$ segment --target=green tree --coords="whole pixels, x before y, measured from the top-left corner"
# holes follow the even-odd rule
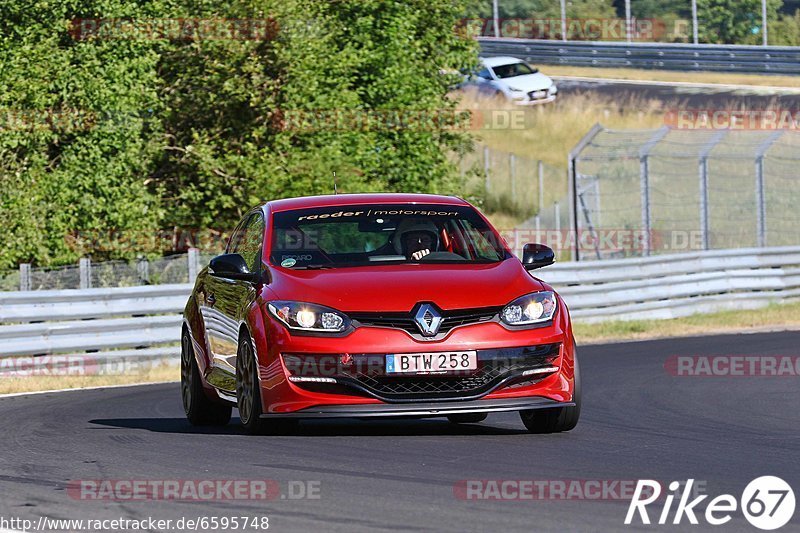
[[[761,0],[697,0],[698,18],[698,33],[700,42],[718,44],[760,44],[762,40],[762,5]],[[778,20],[778,12],[784,0],[767,0],[767,16],[769,25]]]
[[[779,20],[771,24],[768,29],[769,42],[771,45],[790,46],[800,46],[800,10],[796,10],[794,15],[782,14]]]
[[[455,108],[447,93],[458,78],[450,73],[472,67],[476,60],[476,43],[454,32],[456,22],[463,14],[463,5],[446,0],[396,2],[385,0],[342,0],[338,2],[236,2],[225,8],[230,17],[276,16],[280,30],[275,41],[201,43],[175,47],[163,57],[162,71],[165,87],[167,149],[157,173],[169,195],[180,200],[172,219],[188,225],[231,224],[245,208],[261,201],[288,196],[331,193],[335,171],[341,191],[351,192],[380,190],[455,192],[455,171],[446,154],[470,143],[465,135],[446,131],[384,128],[336,128],[326,121],[298,129],[291,117],[336,112],[351,117],[410,110],[431,114]],[[203,7],[203,16],[213,16],[218,8],[216,2]]]
[[[100,233],[151,233],[158,227],[160,212],[158,190],[148,185],[146,176],[158,153],[158,125],[141,120],[142,109],[158,109],[156,65],[159,59],[151,44],[133,41],[101,41],[76,39],[69,35],[71,18],[99,13],[112,17],[147,13],[128,2],[100,0],[81,2],[4,2],[0,7],[0,171],[0,220],[6,232],[0,248],[0,266],[7,267],[26,260],[42,264],[72,262],[85,252],[76,237],[92,240]],[[131,250],[119,246],[103,255],[125,255]]]
[[[303,0],[22,0],[0,3],[0,220],[7,232],[0,246],[0,269],[26,260],[41,264],[71,263],[89,250],[97,259],[128,257],[149,250],[142,237],[168,226],[229,228],[251,205],[281,197],[331,192],[334,170],[342,191],[396,190],[457,193],[456,171],[447,154],[470,147],[468,134],[439,126],[406,128],[385,125],[331,127],[330,121],[310,128],[296,127],[292,115],[336,111],[354,116],[403,115],[410,110],[425,116],[449,115],[457,104],[448,94],[459,79],[458,72],[472,68],[477,61],[477,43],[456,30],[468,0],[339,0],[335,2],[310,2]],[[170,18],[278,20],[278,34],[271,39],[204,39],[193,33],[186,38],[122,35],[100,32],[76,35],[73,18],[136,19]],[[118,233],[128,237],[91,250],[93,240]]]

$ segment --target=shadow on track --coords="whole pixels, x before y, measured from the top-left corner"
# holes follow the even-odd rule
[[[326,437],[333,436],[421,436],[474,435],[528,435],[523,428],[517,429],[493,426],[486,422],[479,424],[453,424],[443,419],[403,419],[372,421],[364,421],[357,419],[340,419],[338,420],[304,420],[295,428],[278,434],[278,436]],[[246,435],[237,418],[233,418],[229,425],[220,427],[195,427],[190,425],[185,418],[114,418],[112,419],[94,419],[87,422],[100,426],[144,430],[160,433],[225,435]]]

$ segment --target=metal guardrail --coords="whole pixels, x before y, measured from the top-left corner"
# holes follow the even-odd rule
[[[192,287],[189,283],[138,287],[12,292],[0,292],[0,374],[7,372],[16,373],[23,372],[30,357],[52,355],[59,356],[50,368],[57,365],[66,376],[74,365],[79,372],[123,371],[129,367],[115,368],[120,362],[131,365],[170,363],[177,362],[180,350],[176,343],[180,340],[181,314]],[[22,359],[13,362],[9,359]]]
[[[539,275],[558,290],[569,306],[573,320],[585,322],[594,322],[607,320],[663,319],[730,309],[752,309],[800,297],[800,247],[779,247],[708,251],[653,257],[559,264],[542,271]]]
[[[557,64],[579,66],[638,68],[689,71],[708,71],[754,73],[800,74],[800,47],[755,46],[735,45],[703,45],[660,43],[597,42],[501,38],[480,38],[481,52],[483,56],[497,56],[508,55],[522,58],[534,64]]]
[[[710,251],[641,258],[558,264],[534,273],[560,291],[576,321],[598,321],[616,319],[670,318],[725,309],[751,309],[800,297],[800,246]],[[4,358],[56,354],[76,354],[99,361],[177,359],[182,311],[191,289],[189,284],[144,287],[4,293],[0,297],[0,356]],[[8,366],[0,358],[0,371]]]

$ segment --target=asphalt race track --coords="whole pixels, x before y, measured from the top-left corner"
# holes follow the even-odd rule
[[[177,384],[49,394],[1,399],[0,516],[37,519],[42,515],[59,518],[171,518],[211,516],[269,516],[272,531],[362,531],[366,530],[441,531],[756,531],[737,510],[731,523],[715,529],[701,520],[700,526],[623,526],[629,501],[510,501],[466,500],[455,497],[454,486],[459,480],[631,480],[649,478],[663,481],[701,479],[710,497],[728,492],[738,499],[749,481],[762,475],[777,475],[800,490],[800,382],[798,377],[674,377],[663,368],[672,355],[800,355],[800,333],[788,332],[678,339],[579,348],[584,386],[583,418],[575,432],[557,435],[527,435],[516,414],[497,414],[480,425],[454,426],[443,420],[361,421],[305,421],[293,435],[254,437],[244,435],[235,423],[218,431],[191,428],[183,417]],[[279,482],[283,496],[270,501],[177,502],[173,501],[86,501],[67,494],[67,482],[82,479],[242,479],[270,479]],[[319,499],[288,499],[289,481],[319,482]],[[781,531],[800,531],[800,512]],[[660,505],[649,514],[655,521],[662,510]]]

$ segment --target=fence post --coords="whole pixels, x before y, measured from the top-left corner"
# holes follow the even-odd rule
[[[537,214],[534,219],[535,221],[536,243],[542,243],[541,228],[541,223],[540,216],[541,215]]]
[[[642,244],[643,251],[642,252],[644,256],[650,256],[652,245],[651,233],[652,229],[652,222],[649,179],[649,152],[669,133],[669,128],[665,126],[657,131],[640,150],[640,181],[642,216],[642,223],[644,234]]]
[[[650,255],[651,241],[650,237],[651,227],[650,195],[649,184],[649,169],[648,156],[646,155],[640,159],[640,177],[642,220],[642,224],[644,232],[642,243],[642,252],[645,257]]]
[[[538,201],[539,207],[537,211],[541,213],[544,208],[544,165],[542,160],[538,160]]]
[[[188,252],[189,283],[194,284],[198,274],[199,270],[199,250],[196,248],[190,248]]]
[[[140,281],[146,285],[150,285],[149,261],[145,256],[139,259],[137,266],[137,270]]]
[[[708,203],[709,197],[708,193],[707,158],[703,157],[700,161],[699,167],[700,189],[700,227],[702,244],[703,250],[709,250],[709,238],[708,234],[709,228],[709,214]]]
[[[578,237],[578,192],[577,185],[578,171],[577,167],[578,159],[583,151],[604,128],[601,124],[596,123],[590,130],[569,153],[568,158],[568,187],[570,218],[570,228],[574,233],[574,238],[575,244],[573,261],[580,261],[580,245]]]
[[[759,147],[756,152],[756,161],[755,165],[756,177],[755,189],[757,220],[757,245],[764,248],[767,244],[766,198],[765,196],[764,177],[764,158],[771,145],[781,137],[783,130],[777,130],[768,137]]]
[[[561,226],[560,217],[560,206],[558,202],[557,201],[553,203],[555,204],[554,205],[555,227],[556,228],[554,228],[559,235],[559,239],[561,238],[560,235]]]
[[[88,289],[92,288],[91,269],[91,258],[85,257],[80,259],[79,265],[80,281],[80,289]]]
[[[485,192],[488,194],[490,190],[490,151],[488,146],[484,146],[484,162],[485,184]]]
[[[20,281],[20,291],[30,291],[32,283],[31,282],[31,264],[27,263],[23,263],[19,265]]]
[[[728,132],[725,130],[721,130],[711,138],[709,142],[705,144],[698,154],[699,158],[700,220],[700,226],[702,244],[704,250],[709,250],[710,246],[709,231],[709,202],[708,179],[708,158],[710,153],[713,149]]]
[[[516,161],[515,154],[511,153],[509,155],[509,169],[510,173],[511,187],[512,201],[516,203]]]
[[[757,229],[757,247],[764,247],[766,244],[766,235],[764,189],[763,164],[763,155],[756,159],[755,165],[756,175],[756,197]]]

